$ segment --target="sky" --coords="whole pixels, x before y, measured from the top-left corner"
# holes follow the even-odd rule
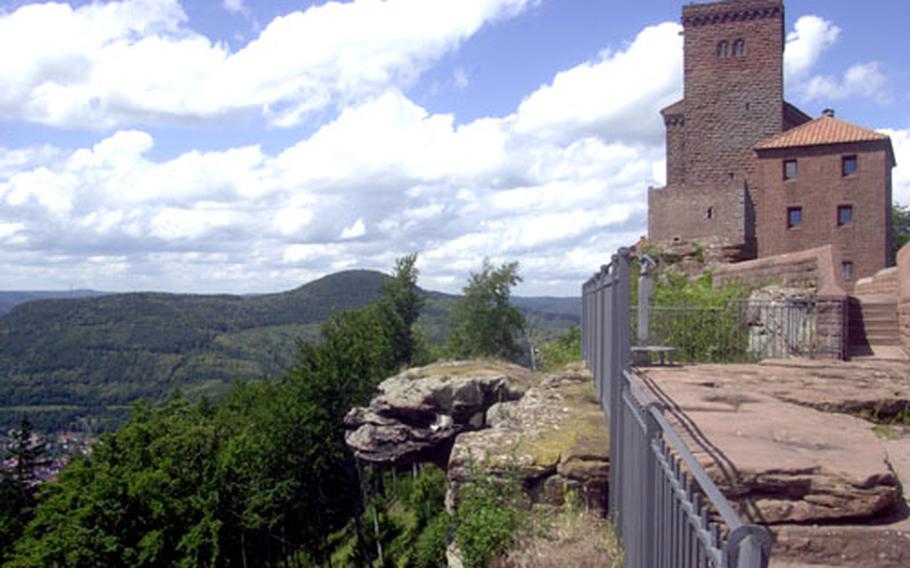
[[[396,257],[418,251],[422,287],[456,293],[483,260],[520,262],[519,295],[578,295],[581,283],[619,248],[647,233],[647,189],[665,182],[664,127],[657,111],[682,96],[681,0],[357,0],[350,2],[271,0],[137,0],[49,3],[2,0],[0,4],[0,211],[0,289],[254,293],[287,290],[329,273],[356,267],[390,272]],[[910,18],[909,2],[825,0],[786,1],[785,97],[813,116],[834,107],[839,118],[889,133],[895,149],[894,199],[910,206],[910,46],[904,26]]]

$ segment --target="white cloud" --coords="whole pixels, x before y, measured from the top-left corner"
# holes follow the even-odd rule
[[[391,81],[374,93],[343,102],[343,111],[303,139],[273,153],[254,145],[209,152],[191,151],[167,160],[153,160],[154,138],[142,130],[121,130],[89,147],[71,151],[51,147],[0,151],[0,287],[16,288],[16,283],[42,282],[47,287],[88,286],[104,289],[141,288],[247,292],[286,289],[336,269],[353,266],[388,270],[396,256],[419,250],[424,283],[455,291],[483,258],[521,261],[525,293],[575,294],[579,285],[616,247],[634,242],[646,231],[646,187],[663,183],[664,154],[663,129],[657,110],[681,95],[681,46],[676,23],[647,28],[624,48],[602,52],[596,59],[566,70],[525,98],[512,114],[459,124],[452,115],[431,113],[410,99]],[[803,26],[802,39],[804,78],[810,78],[826,33],[808,33]],[[899,163],[909,163],[910,131],[893,131],[892,136]],[[895,199],[910,202],[910,182],[902,167],[895,171]],[[256,41],[277,41],[282,25],[296,29],[300,22],[277,22]],[[330,18],[349,6],[326,4]],[[253,43],[244,52],[261,49]]]
[[[853,65],[844,73],[843,78],[839,79],[829,76],[816,76],[807,82],[804,88],[804,95],[807,100],[837,100],[857,96],[870,99],[882,104],[890,102],[891,96],[888,86],[888,78],[881,72],[879,62],[869,62],[869,63]]]
[[[468,75],[465,69],[459,66],[454,70],[453,74],[453,78],[454,84],[456,89],[461,90],[465,89],[470,83]]]
[[[807,75],[819,60],[825,51],[836,43],[841,33],[841,29],[829,21],[813,15],[799,17],[794,25],[794,30],[787,34],[784,61],[785,78],[789,81],[795,81]]]
[[[366,229],[365,224],[362,218],[358,218],[353,224],[343,229],[339,238],[346,240],[360,237],[366,234]]]
[[[222,4],[225,10],[233,14],[241,14],[246,11],[246,7],[243,0],[223,0]]]
[[[272,125],[289,126],[301,123],[310,113],[326,107],[361,101],[392,86],[409,87],[427,66],[471,36],[486,23],[518,13],[534,0],[395,0],[346,3],[330,2],[274,19],[254,40],[236,52],[191,30],[178,0],[123,0],[119,2],[93,3],[75,8],[65,4],[32,4],[0,16],[0,51],[8,55],[0,59],[0,119],[23,120],[64,127],[106,128],[125,124],[178,122],[218,119],[241,113],[261,113]],[[241,1],[226,0],[227,9],[244,7]]]
[[[551,83],[542,87],[522,101],[517,113],[515,128],[520,132],[544,136],[562,136],[582,133],[599,132],[612,137],[632,139],[649,138],[660,134],[662,124],[656,110],[677,100],[682,95],[682,42],[679,24],[666,23],[644,29],[625,50],[605,50],[596,61],[587,62],[556,75]]]
[[[593,135],[561,142],[527,135],[514,129],[515,117],[487,118],[456,127],[451,116],[431,114],[394,90],[350,109],[306,139],[276,155],[266,155],[256,146],[215,152],[190,152],[162,162],[147,157],[155,141],[142,131],[120,131],[88,148],[62,153],[40,164],[16,163],[10,176],[0,177],[0,224],[20,223],[12,235],[23,240],[0,256],[0,267],[15,251],[38,250],[43,258],[57,258],[71,279],[110,290],[122,284],[209,291],[216,285],[235,291],[275,290],[300,285],[294,278],[311,277],[345,266],[388,269],[396,255],[421,250],[425,275],[434,282],[461,282],[479,258],[517,259],[528,267],[528,282],[548,282],[550,293],[574,293],[577,282],[591,269],[570,259],[589,259],[582,249],[615,246],[635,240],[644,229],[645,189],[662,157],[662,146],[628,145]],[[100,264],[112,258],[107,282],[97,276]]]
[[[832,48],[837,42],[841,34],[841,28],[819,16],[801,16],[795,23],[794,30],[787,35],[784,63],[786,80],[789,89],[802,101],[832,101],[852,97],[868,98],[882,104],[889,102],[891,98],[886,75],[882,72],[880,63],[874,61],[852,65],[839,77],[829,74],[812,74],[813,70],[825,52]]]
[[[880,131],[891,137],[892,145],[894,150],[897,166],[892,173],[892,189],[893,201],[906,206],[910,206],[910,128],[901,130],[887,129],[883,129]]]

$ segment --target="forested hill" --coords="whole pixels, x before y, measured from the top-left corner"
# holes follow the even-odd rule
[[[5,314],[17,305],[25,302],[44,299],[73,298],[96,297],[105,293],[92,290],[71,290],[69,291],[0,291],[0,315]]]
[[[297,338],[317,340],[320,323],[336,312],[364,306],[378,297],[379,288],[388,277],[376,271],[355,270],[333,274],[286,292],[254,296],[129,293],[77,299],[56,299],[24,302],[0,318],[0,427],[13,423],[21,410],[27,409],[37,424],[46,428],[62,428],[76,416],[87,414],[97,417],[125,415],[129,403],[139,398],[161,399],[179,388],[186,394],[220,395],[234,379],[280,375],[292,365]],[[578,322],[578,299],[516,298],[516,304],[531,315],[531,321],[541,330],[556,331]],[[419,323],[430,342],[442,342],[447,335],[447,315],[456,296],[426,291],[427,301]]]

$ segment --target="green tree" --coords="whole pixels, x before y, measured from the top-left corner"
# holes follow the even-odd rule
[[[343,418],[353,405],[365,404],[378,382],[399,367],[393,342],[396,314],[390,305],[382,302],[331,317],[322,327],[323,341],[318,345],[300,344],[297,366],[280,380],[237,383],[221,401],[193,403],[179,396],[160,409],[137,406],[126,426],[99,441],[90,457],[78,459],[63,470],[57,483],[47,485],[33,520],[18,543],[10,565],[251,566],[277,565],[286,559],[307,557],[318,563],[327,561],[332,550],[328,537],[360,516],[356,472],[353,460],[345,445]]]
[[[425,300],[417,285],[419,271],[416,267],[417,253],[412,253],[396,260],[392,278],[383,284],[380,291],[383,302],[390,305],[397,317],[391,320],[395,357],[401,365],[409,365],[413,363],[418,347],[419,340],[417,334],[416,323]]]
[[[523,353],[517,341],[525,324],[522,314],[510,301],[511,290],[520,280],[517,262],[505,263],[495,268],[486,258],[479,273],[470,273],[468,283],[463,289],[463,294],[453,307],[450,324],[452,331],[449,344],[450,352],[457,357],[491,356],[514,361]]]
[[[891,218],[892,258],[896,259],[897,252],[908,242],[910,242],[910,207],[896,204],[892,205]]]
[[[31,519],[36,502],[35,487],[37,481],[35,471],[40,464],[45,451],[45,444],[41,439],[34,435],[31,423],[24,413],[21,417],[19,427],[12,432],[12,438],[5,451],[0,452],[0,463],[9,460],[14,466],[9,470],[0,470],[0,565],[12,550],[12,546],[22,533],[26,525]]]

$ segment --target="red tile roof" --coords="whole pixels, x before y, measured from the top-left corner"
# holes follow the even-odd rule
[[[852,124],[827,115],[823,116],[761,142],[755,147],[757,150],[786,148],[859,142],[872,141],[888,141],[889,137],[876,131]]]

